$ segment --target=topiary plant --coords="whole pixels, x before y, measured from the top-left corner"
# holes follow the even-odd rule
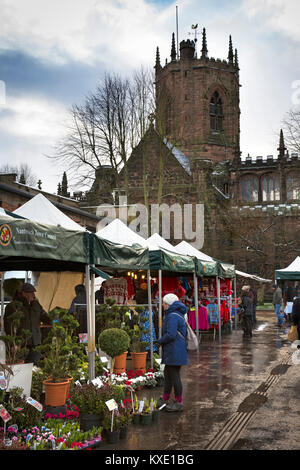
[[[110,377],[110,382],[114,366],[115,357],[120,355],[127,351],[130,345],[130,338],[125,331],[118,328],[111,328],[103,331],[99,336],[99,342],[101,350],[103,351],[112,358],[111,364]]]
[[[12,278],[10,279],[4,280],[3,285],[3,289],[6,295],[12,299],[14,299],[15,296],[18,290],[21,289],[21,288],[23,284],[22,280],[16,278]]]

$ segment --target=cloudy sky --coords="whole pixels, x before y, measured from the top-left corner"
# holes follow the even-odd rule
[[[176,4],[179,12],[179,40],[190,38],[191,24],[198,23],[200,29],[206,26],[209,52],[210,57],[226,59],[228,52],[228,36],[232,35],[234,47],[238,49],[241,72],[241,147],[244,158],[249,152],[252,156],[277,154],[278,134],[284,114],[293,106],[300,81],[300,30],[299,26],[300,6],[298,0],[211,0],[206,2],[197,0],[66,0],[0,0],[0,165],[28,163],[34,172],[43,182],[43,189],[55,193],[64,169],[57,167],[46,157],[63,136],[69,108],[75,103],[81,103],[88,92],[93,90],[105,72],[116,72],[127,76],[141,65],[150,66],[154,65],[156,46],[160,48],[161,61],[170,60],[171,36],[176,27]]]

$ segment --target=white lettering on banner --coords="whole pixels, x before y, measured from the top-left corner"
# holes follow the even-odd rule
[[[151,220],[151,234],[160,233],[160,225],[163,239],[171,239],[171,228],[173,225],[173,239],[178,240],[187,239],[197,249],[201,249],[204,244],[204,204],[185,204],[182,206],[178,203],[170,205],[164,204],[150,204],[150,214],[147,207],[142,204],[137,204],[127,205],[127,196],[119,196],[119,218],[126,226],[130,220],[128,227],[144,238],[148,238],[148,221]],[[115,206],[108,204],[106,205],[99,205],[95,214],[99,217],[106,215],[97,225],[97,231],[101,230],[112,221],[117,218]],[[195,230],[192,229],[195,225]],[[139,231],[136,230],[139,226]],[[184,234],[181,230],[184,229]]]

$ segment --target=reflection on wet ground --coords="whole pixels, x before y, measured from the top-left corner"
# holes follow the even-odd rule
[[[280,359],[280,353],[287,345],[286,334],[288,330],[284,327],[276,327],[275,315],[271,312],[257,312],[258,322],[251,339],[243,339],[241,329],[233,329],[232,333],[222,337],[221,343],[217,336],[214,342],[212,336],[207,335],[202,337],[199,352],[189,353],[190,364],[182,369],[184,411],[180,413],[168,413],[161,410],[158,423],[150,426],[130,426],[128,438],[114,445],[110,445],[104,442],[99,449],[160,450],[189,450],[204,449],[234,412],[236,412],[248,395],[262,383],[269,372]],[[138,397],[158,397],[162,392],[162,388],[138,391]]]

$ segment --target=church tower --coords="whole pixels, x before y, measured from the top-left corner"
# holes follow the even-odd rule
[[[201,160],[209,160],[215,163],[225,161],[237,162],[240,158],[240,140],[239,71],[237,50],[233,51],[232,38],[229,38],[229,47],[227,61],[208,57],[208,49],[205,27],[202,33],[202,43],[201,56],[197,57],[195,49],[195,40],[184,40],[180,42],[179,58],[176,53],[174,32],[172,37],[171,60],[162,67],[160,63],[159,49],[157,47],[155,68],[156,98],[156,126],[159,133],[168,139],[168,141],[179,149],[190,159],[192,169],[194,162]]]

